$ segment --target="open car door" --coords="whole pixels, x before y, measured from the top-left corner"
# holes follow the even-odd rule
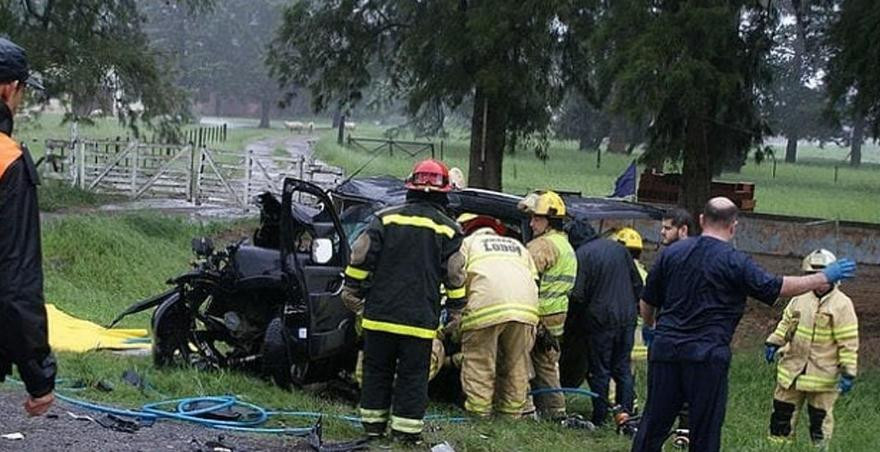
[[[283,335],[287,344],[293,383],[302,384],[330,379],[341,370],[353,368],[356,356],[354,321],[354,314],[345,307],[340,297],[343,283],[343,271],[349,260],[350,250],[340,219],[328,194],[317,185],[294,178],[284,179],[282,198],[282,216],[280,220],[280,236],[282,271],[291,290],[299,292],[293,299],[299,298],[306,303],[286,306],[282,317]],[[309,216],[310,228],[299,227],[303,222],[296,217]]]

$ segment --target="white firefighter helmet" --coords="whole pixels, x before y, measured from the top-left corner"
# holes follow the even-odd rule
[[[832,263],[837,260],[836,255],[825,249],[817,249],[806,256],[802,262],[802,270],[807,273],[814,273],[819,272]]]

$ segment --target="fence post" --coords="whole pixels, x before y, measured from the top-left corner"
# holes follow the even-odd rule
[[[131,168],[131,172],[130,185],[131,183],[130,192],[131,190],[130,196],[131,200],[135,198],[137,191],[137,177],[139,162],[139,146],[135,145],[134,154],[133,164]]]
[[[838,172],[839,168],[836,164],[834,167],[834,183],[837,183],[838,181]]]
[[[431,154],[431,158],[434,159],[435,157],[435,152],[434,143],[430,143]]]
[[[445,141],[441,140],[440,145],[440,160],[442,161],[446,160],[444,158],[444,142]]]
[[[250,198],[250,191],[252,174],[254,153],[253,149],[248,149],[246,158],[245,171],[245,185],[243,201],[243,210],[246,214],[248,211],[248,201]]]
[[[776,178],[777,168],[777,162],[774,157],[772,171],[772,178],[774,179]]]
[[[196,186],[200,160],[200,149],[193,144],[190,144],[191,158],[190,164],[189,179],[187,198],[192,203],[196,203]]]
[[[226,142],[227,138],[227,125],[225,122],[222,127],[222,141],[225,142]]]
[[[86,188],[85,177],[85,144],[81,142],[75,145],[76,155],[77,179],[77,185],[79,189],[83,190]]]
[[[305,180],[305,163],[306,157],[303,155],[301,155],[299,161],[300,159],[299,170],[299,180]],[[298,191],[297,195],[298,197],[298,202],[302,204],[302,191]],[[307,181],[312,183],[312,180]]]

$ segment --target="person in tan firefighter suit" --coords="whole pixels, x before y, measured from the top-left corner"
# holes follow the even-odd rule
[[[507,417],[520,417],[525,407],[529,385],[530,351],[534,344],[536,326],[538,322],[538,273],[530,253],[518,240],[506,236],[506,227],[498,220],[489,216],[464,213],[458,219],[466,236],[460,250],[466,261],[468,301],[460,321],[462,359],[461,366],[461,384],[466,397],[465,408],[471,415],[486,417],[494,412]]]
[[[838,285],[827,285],[818,290],[793,298],[783,312],[783,317],[772,334],[766,339],[765,358],[770,364],[780,355],[777,367],[777,383],[774,394],[773,407],[770,423],[770,439],[775,442],[785,442],[793,438],[799,410],[806,400],[810,438],[817,445],[823,445],[831,438],[833,427],[833,406],[839,394],[846,394],[851,390],[857,373],[858,335],[858,322],[851,299],[840,290]],[[834,254],[824,249],[819,249],[806,256],[802,264],[803,271],[807,274],[819,272],[836,260]]]
[[[447,193],[451,188],[447,167],[441,162],[430,159],[417,163],[406,181],[407,199],[404,204],[377,211],[365,231],[353,242],[350,265],[346,268],[342,299],[353,312],[363,311],[362,326],[364,341],[363,378],[360,406],[361,422],[369,439],[384,436],[390,417],[391,437],[406,443],[420,444],[424,416],[428,400],[428,379],[433,341],[437,336],[440,318],[441,282],[446,288],[446,307],[453,317],[458,316],[466,301],[464,262],[459,250],[463,238],[458,224],[446,215]]]
[[[577,262],[574,251],[562,229],[567,210],[562,199],[555,191],[531,193],[517,204],[519,209],[531,215],[530,224],[534,237],[527,245],[540,275],[538,308],[540,320],[537,328],[535,345],[531,353],[534,374],[532,389],[556,389],[560,387],[559,360],[560,351],[559,340],[563,334],[570,293],[574,285],[577,269]],[[548,393],[528,399],[524,415],[534,414],[536,406],[542,416],[552,419],[563,419],[566,415],[564,395],[560,393]]]

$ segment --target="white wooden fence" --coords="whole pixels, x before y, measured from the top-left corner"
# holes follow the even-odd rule
[[[185,199],[196,205],[207,203],[239,206],[245,210],[249,209],[255,196],[265,191],[280,195],[283,179],[292,176],[327,187],[337,184],[342,178],[342,172],[318,163],[307,157],[286,157],[259,155],[251,150],[240,152],[223,151],[188,145],[177,145],[108,140],[80,140],[74,141],[46,140],[47,163],[43,168],[43,176],[65,180],[82,189],[124,195],[132,199],[148,198]]]

